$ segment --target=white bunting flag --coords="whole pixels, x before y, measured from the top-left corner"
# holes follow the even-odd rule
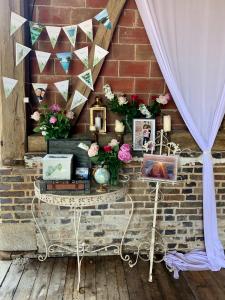
[[[18,81],[18,80],[13,79],[6,77],[2,77],[4,90],[5,95],[6,99],[11,93],[16,85]]]
[[[77,57],[81,60],[84,65],[88,68],[88,46],[83,48],[82,48],[75,51],[74,52]]]
[[[46,26],[46,29],[51,43],[53,48],[53,50],[55,46],[59,36],[61,29],[61,27],[50,26]]]
[[[93,28],[92,19],[90,19],[88,20],[83,22],[77,25],[82,29],[82,30],[88,37],[92,42],[93,40]]]
[[[31,50],[31,49],[21,44],[17,43],[16,44],[16,66],[22,61]]]
[[[36,50],[35,52],[36,56],[40,71],[41,72],[43,71],[51,55],[51,53],[39,51]]]
[[[99,63],[99,62],[110,52],[106,50],[97,45],[95,45],[94,59],[93,63],[93,67]]]
[[[72,26],[67,26],[63,27],[63,29],[68,38],[71,43],[73,47],[75,47],[77,32],[77,25],[70,25]]]
[[[92,77],[91,69],[88,69],[88,70],[78,75],[78,78],[86,84],[90,89],[94,90],[93,86],[93,82]]]
[[[75,90],[75,92],[73,98],[73,99],[70,110],[72,110],[78,106],[86,102],[87,100],[87,98],[81,94],[78,90]]]
[[[32,83],[33,88],[36,94],[36,91],[39,89],[46,91],[48,86],[48,84],[44,83]]]
[[[54,84],[58,90],[65,100],[66,102],[68,98],[68,96],[69,80],[66,80],[62,81],[54,83]]]
[[[19,15],[13,12],[11,12],[11,17],[10,32],[10,36],[12,36],[24,23],[28,20]]]

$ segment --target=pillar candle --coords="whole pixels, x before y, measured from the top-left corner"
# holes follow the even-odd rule
[[[89,130],[92,132],[96,131],[96,127],[93,125],[92,127],[90,124]]]
[[[124,132],[125,127],[123,123],[118,120],[116,120],[115,123],[115,132],[122,133]]]
[[[101,128],[101,117],[100,116],[96,116],[95,119],[95,128],[98,130],[102,129]]]
[[[163,116],[163,128],[164,132],[170,132],[171,130],[171,117],[170,115],[167,115]]]

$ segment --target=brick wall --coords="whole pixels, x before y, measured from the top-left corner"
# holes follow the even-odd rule
[[[161,188],[164,195],[159,204],[157,222],[157,226],[160,232],[165,236],[169,249],[177,249],[185,251],[203,247],[202,214],[202,166],[198,163],[193,164],[189,163],[182,167],[179,173],[183,178],[182,182],[174,186],[170,185],[166,185]],[[1,179],[0,198],[1,207],[0,216],[2,223],[13,223],[14,227],[22,223],[32,223],[31,202],[33,194],[33,181],[41,172],[41,163],[32,163],[31,155],[27,157],[29,164],[26,168],[22,167],[5,168],[0,170]],[[98,245],[106,245],[112,242],[117,243],[122,234],[121,228],[124,228],[128,220],[130,209],[130,204],[122,199],[117,203],[107,204],[87,207],[82,215],[81,236],[88,243],[94,247]],[[130,225],[126,238],[126,244],[128,248],[135,248],[139,242],[149,240],[153,209],[153,201],[148,184],[143,182],[137,181],[137,173],[140,169],[140,163],[134,162],[127,166],[125,172],[129,174],[131,178],[129,193],[130,193],[135,204],[134,216]],[[54,242],[62,241],[68,245],[74,245],[72,219],[73,211],[69,209],[50,206],[44,203],[40,204],[36,203],[36,212],[38,212],[38,220],[45,231],[48,227],[47,235],[50,241]],[[218,220],[219,231],[221,239],[225,247],[225,236],[224,231],[225,219],[224,215],[225,209],[225,181],[224,170],[225,164],[218,164],[214,166],[216,185],[216,189]],[[38,241],[39,251],[43,251],[43,245],[38,234]],[[221,157],[221,153],[214,153],[214,156]]]
[[[95,95],[102,93],[103,84],[109,83],[114,92],[122,92],[128,94],[138,94],[147,104],[151,101],[153,96],[167,92],[167,88],[154,55],[140,17],[134,0],[128,0],[119,20],[119,22],[114,34],[113,40],[100,75],[95,85],[95,93],[92,93],[75,129],[76,132],[84,132],[88,131],[89,116],[88,111],[88,107],[93,103]],[[48,0],[50,1],[37,0],[35,6],[34,11],[33,20],[48,25],[56,25],[63,26],[71,24],[76,24],[93,17],[107,4],[108,0]],[[34,52],[32,60],[32,78],[33,82],[50,83],[47,95],[47,99],[48,103],[54,102],[65,103],[52,83],[54,82],[70,78],[73,85],[76,81],[76,76],[83,71],[83,65],[74,55],[68,75],[67,77],[55,55],[52,55],[44,71],[40,75]],[[34,46],[38,50],[56,53],[66,51],[74,51],[64,33],[60,33],[59,39],[54,50],[53,50],[46,32],[44,30],[39,40]],[[172,115],[173,128],[180,129],[184,128],[185,126],[173,102],[166,107],[167,112]],[[84,34],[80,30],[77,37],[76,50],[90,44]],[[115,115],[108,114],[108,130],[114,130],[114,125]],[[93,20],[95,32],[98,26],[97,22]]]

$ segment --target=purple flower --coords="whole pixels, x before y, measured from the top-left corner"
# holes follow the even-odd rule
[[[53,112],[57,112],[61,111],[61,108],[59,104],[53,104],[50,108],[51,111]]]
[[[121,152],[122,151],[130,152],[131,150],[131,145],[129,144],[123,144],[120,148]]]
[[[57,118],[54,116],[52,116],[49,121],[51,124],[55,124],[57,122]]]
[[[132,156],[130,152],[131,151],[127,151],[119,150],[118,155],[119,160],[120,160],[125,163],[127,163],[131,161],[132,160]]]

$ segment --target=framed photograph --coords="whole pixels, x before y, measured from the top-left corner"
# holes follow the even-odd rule
[[[138,151],[142,151],[144,150],[143,146],[147,143],[151,141],[154,143],[155,139],[155,120],[153,119],[134,119],[133,122],[133,150]],[[151,147],[154,147],[154,145],[151,145]]]
[[[75,171],[75,175],[77,179],[83,180],[87,180],[89,177],[89,168],[81,167],[77,167]]]
[[[178,160],[178,156],[155,155],[150,154],[144,154],[143,163],[141,171],[141,174],[142,178],[151,180],[162,181],[176,181],[177,179]]]

